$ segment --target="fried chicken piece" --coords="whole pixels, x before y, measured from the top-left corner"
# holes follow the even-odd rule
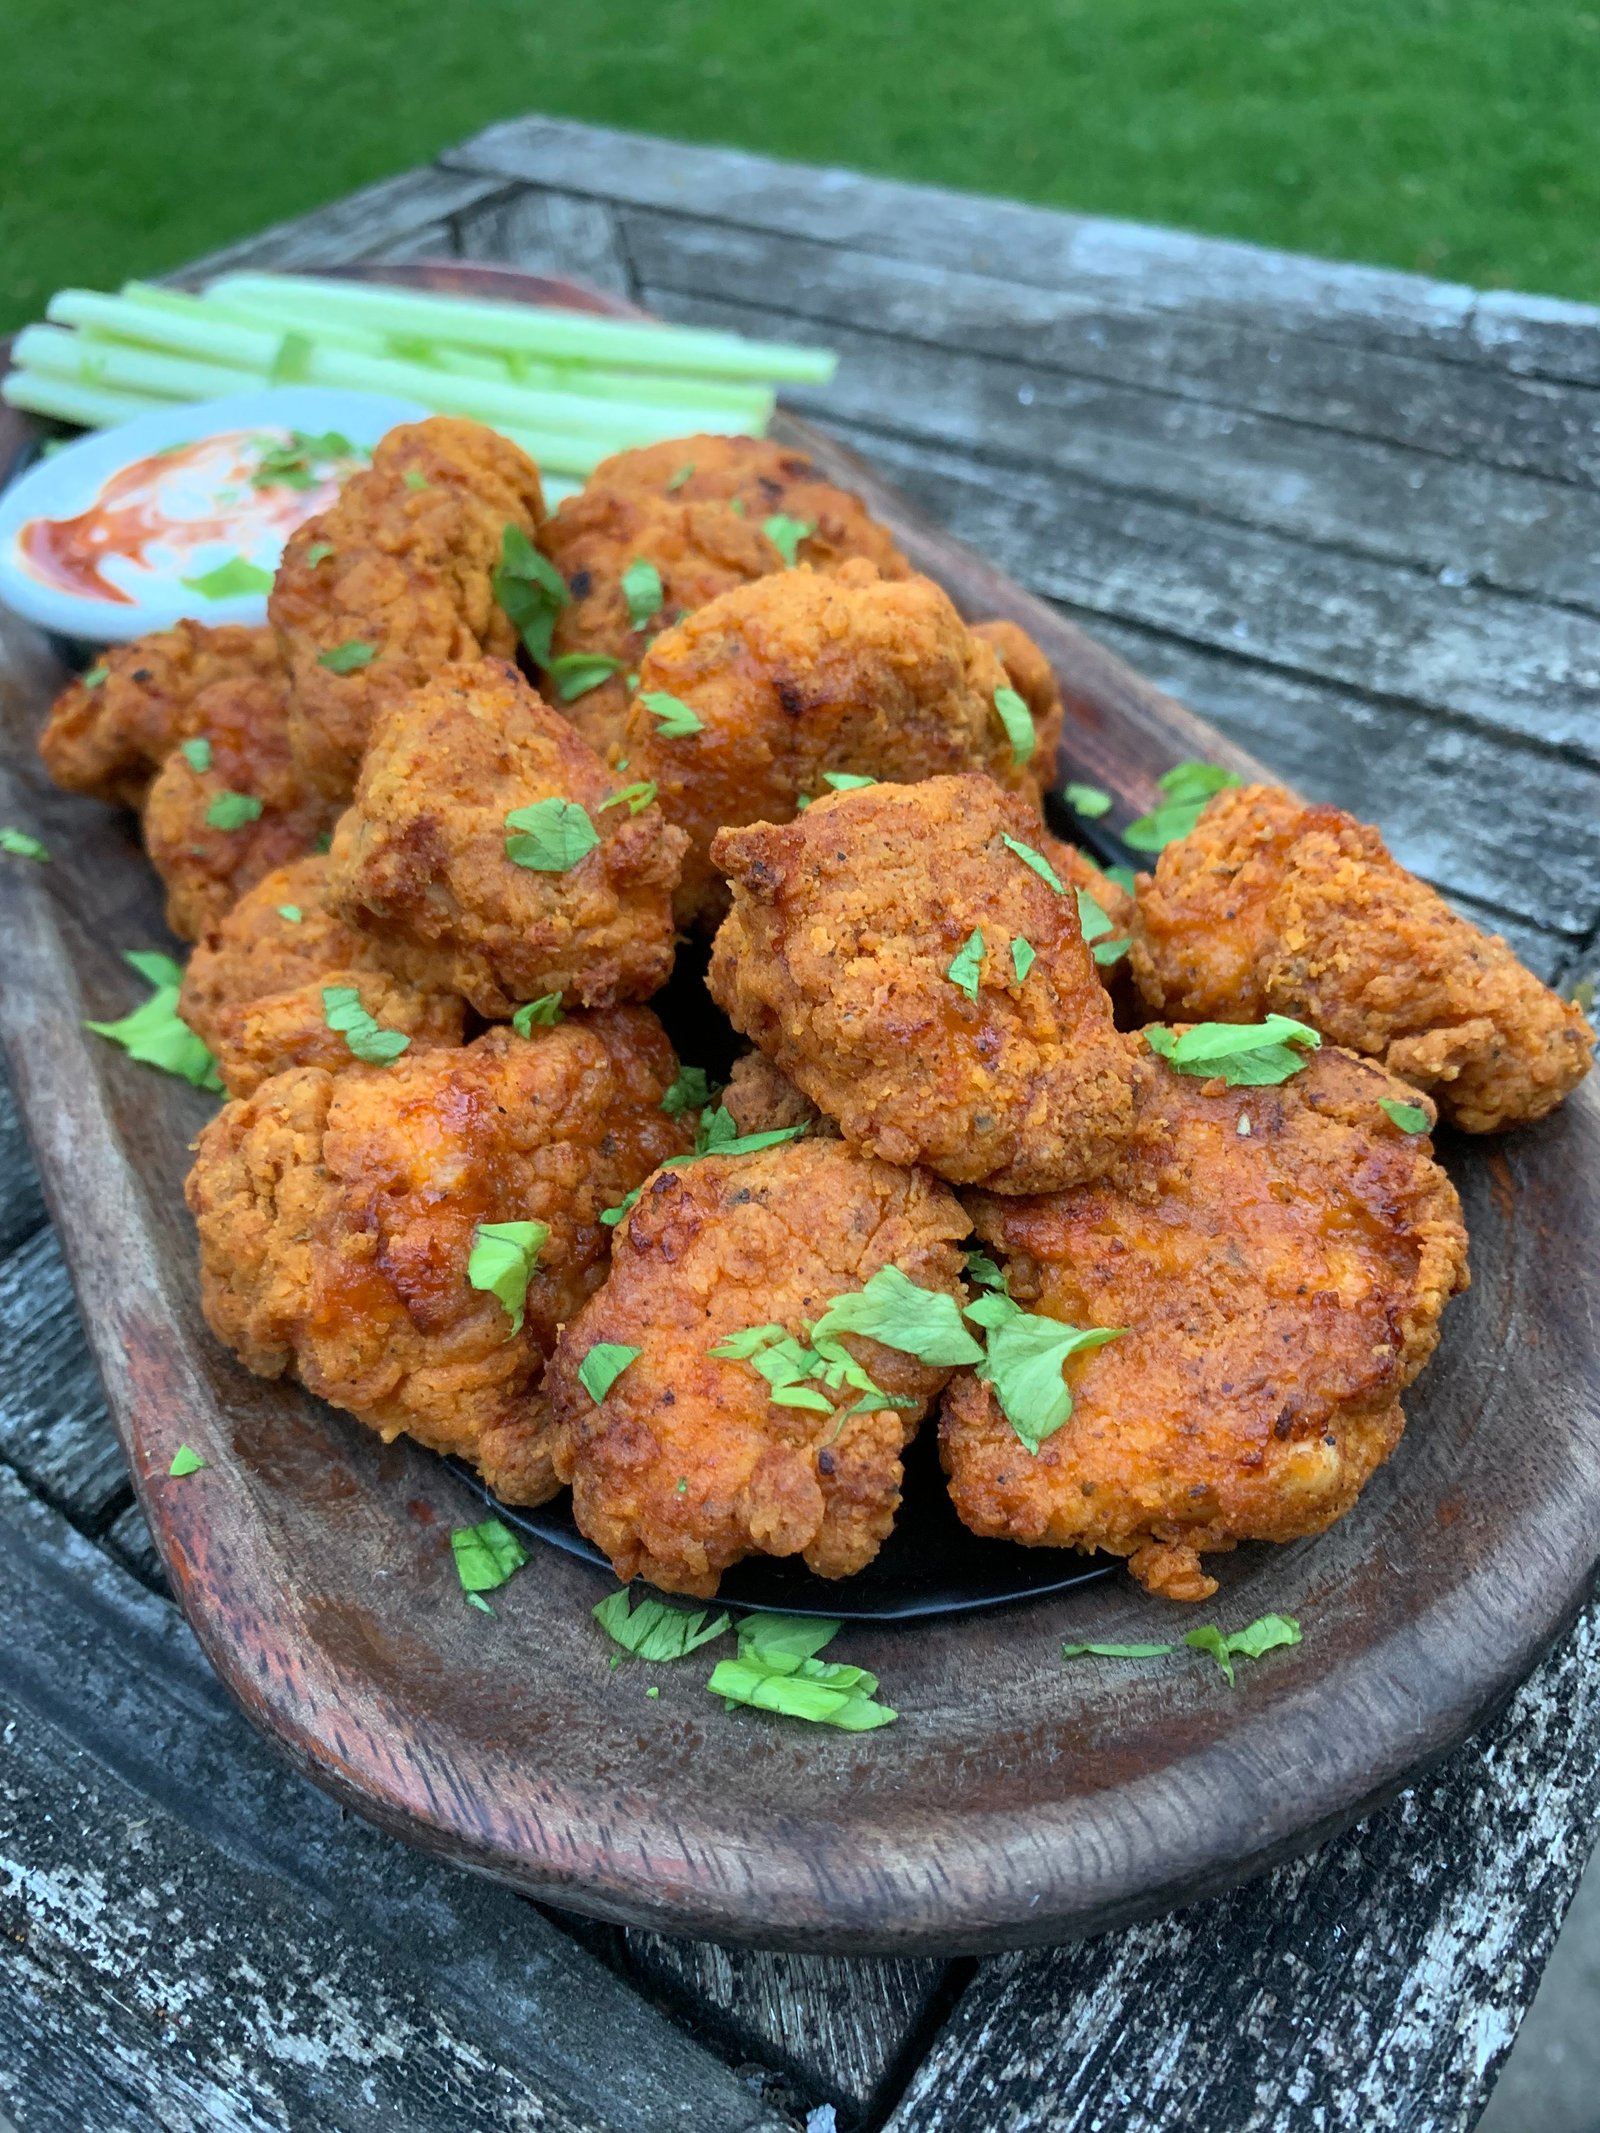
[[[939,1442],[953,1500],[964,1523],[983,1536],[1122,1555],[1145,1588],[1176,1600],[1202,1600],[1216,1589],[1199,1558],[1246,1540],[1286,1541],[1323,1530],[1344,1515],[1402,1435],[1401,1394],[1435,1349],[1443,1305],[1467,1285],[1466,1242],[1457,1195],[1423,1137],[1404,1134],[1379,1107],[1381,1098],[1413,1100],[1409,1087],[1351,1054],[1325,1049],[1282,1086],[1222,1088],[1148,1061],[1141,1070],[1136,1135],[1108,1180],[1060,1194],[1026,1199],[968,1196],[979,1236],[1008,1273],[1013,1299],[1027,1311],[1080,1328],[1125,1328],[1118,1338],[1066,1362],[1072,1413],[1031,1455],[986,1384],[964,1371],[945,1395]]]
[[[1538,1119],[1552,1110],[1589,1070],[1595,1038],[1579,1010],[1560,999],[1520,963],[1506,944],[1453,913],[1439,895],[1393,860],[1377,830],[1328,805],[1305,806],[1283,791],[1260,786],[1225,790],[1209,803],[1193,833],[1163,850],[1153,876],[1140,877],[1133,971],[1144,1000],[1156,1013],[1186,1019],[1257,1020],[1271,1010],[1308,1022],[1332,1041],[1375,1059],[1435,1097],[1446,1121],[1470,1133],[1490,1132]]]
[[[1105,1172],[1131,1127],[1134,1040],[1115,1031],[1110,1002],[1083,941],[1075,896],[1049,883],[1003,839],[1009,837],[1047,866],[1059,852],[1024,802],[978,774],[842,792],[817,802],[793,824],[720,831],[712,855],[733,880],[733,906],[715,941],[708,982],[715,1001],[857,1148],[895,1163],[924,1163],[952,1181],[1008,1192],[1055,1190]]]
[[[382,713],[374,727],[353,802],[338,824],[330,856],[329,893],[336,912],[380,939],[386,964],[419,985],[462,994],[486,1018],[508,1018],[519,1004],[555,992],[570,1004],[605,1005],[650,995],[664,982],[674,963],[672,893],[686,839],[655,807],[612,798],[620,784],[583,740],[508,664],[485,661],[445,671]],[[571,864],[521,831],[520,811],[553,807],[577,834],[580,854]]]
[[[590,487],[564,500],[542,529],[539,546],[567,584],[570,597],[555,618],[546,690],[596,752],[606,757],[619,744],[633,688],[628,677],[637,673],[647,645],[665,627],[724,591],[785,567],[782,553],[753,523],[721,502],[690,503],[637,490]],[[615,669],[595,685],[563,699],[560,661],[577,653],[615,662]],[[633,622],[623,578],[634,564],[648,565],[659,577],[662,598],[654,612],[643,614],[648,592],[635,594],[642,621]]]
[[[1007,674],[993,648],[968,631],[945,593],[927,577],[882,580],[869,561],[851,560],[830,577],[802,567],[757,580],[715,598],[657,637],[644,659],[622,739],[630,773],[656,782],[663,810],[691,839],[676,902],[680,924],[714,927],[727,907],[727,891],[711,858],[712,839],[724,826],[789,822],[809,799],[828,794],[830,774],[909,784],[934,776],[982,768],[1038,805],[1039,787],[1032,765],[1018,764],[994,702]],[[661,692],[688,706],[700,723],[695,731],[673,737],[650,703]]]
[[[172,751],[144,799],[143,832],[148,855],[167,892],[166,922],[179,939],[196,939],[221,920],[244,892],[271,871],[313,850],[332,830],[337,808],[303,784],[288,747],[286,679],[280,671],[211,683],[194,700],[192,736]],[[259,803],[255,818],[238,820],[227,813],[235,799]]]
[[[732,1117],[740,1136],[806,1125],[809,1139],[840,1137],[834,1121],[825,1118],[802,1092],[761,1051],[751,1050],[735,1061],[720,1101]]]
[[[230,1095],[249,1096],[266,1080],[293,1067],[320,1067],[330,1072],[347,1071],[357,1063],[343,1034],[327,1026],[324,989],[354,987],[366,1011],[383,1027],[409,1035],[414,1051],[462,1044],[464,1003],[445,993],[420,989],[395,976],[383,962],[378,943],[338,920],[327,905],[327,857],[315,853],[276,870],[256,884],[203,939],[188,961],[179,1002],[179,1015],[212,1050]]]
[[[391,430],[374,451],[371,468],[350,478],[331,508],[298,529],[288,543],[268,604],[293,683],[289,737],[302,772],[310,785],[336,801],[349,797],[372,726],[380,713],[447,664],[481,655],[515,658],[517,633],[497,602],[492,583],[508,525],[532,539],[545,513],[537,468],[521,449],[490,428],[454,417],[438,416]]]
[[[1064,704],[1059,684],[1045,653],[1021,626],[1005,617],[969,623],[970,633],[989,645],[1000,658],[1010,686],[1025,701],[1036,730],[1036,748],[1031,767],[1042,786],[1048,787],[1054,780],[1064,720]]]
[[[55,700],[37,746],[55,784],[120,806],[139,807],[155,774],[181,740],[196,732],[196,700],[209,686],[226,681],[269,681],[281,674],[281,660],[272,630],[231,625],[213,628],[184,619],[175,626],[108,649]]]
[[[778,1325],[801,1342],[837,1294],[856,1291],[891,1264],[920,1286],[962,1296],[960,1239],[970,1226],[953,1195],[922,1171],[894,1169],[829,1142],[802,1141],[743,1156],[709,1157],[653,1177],[617,1235],[610,1279],[563,1332],[545,1384],[558,1432],[557,1469],[574,1483],[573,1511],[581,1530],[607,1553],[620,1579],[643,1576],[662,1589],[712,1597],[724,1570],[748,1554],[801,1555],[814,1574],[849,1577],[870,1562],[891,1530],[900,1501],[901,1454],[949,1373],[861,1336],[841,1343],[881,1392],[914,1404],[855,1414],[856,1385],[834,1391],[829,1413],[779,1403],[753,1362],[716,1358],[710,1349],[743,1329]],[[581,1382],[579,1368],[600,1341],[640,1350],[598,1404]]]
[[[559,1327],[604,1279],[608,1233],[597,1216],[688,1142],[688,1129],[659,1108],[676,1066],[664,1033],[648,1010],[628,1008],[570,1020],[525,1039],[499,1028],[456,1050],[411,1051],[389,1066],[289,1070],[228,1105],[201,1135],[185,1194],[200,1231],[203,1310],[214,1333],[258,1376],[291,1375],[386,1438],[406,1433],[436,1450],[472,1458],[506,1501],[539,1503],[555,1491],[549,1409],[537,1388]],[[549,1225],[527,1288],[520,1327],[496,1295],[471,1285],[468,1269],[479,1224],[532,1221]]]
[[[827,572],[853,557],[867,557],[887,579],[909,576],[910,566],[896,548],[888,528],[873,519],[857,496],[825,480],[805,454],[767,438],[703,434],[631,449],[601,462],[590,477],[589,489],[637,490],[690,502],[715,502],[741,505],[744,515],[760,527],[776,516],[807,528],[795,544],[795,561]]]

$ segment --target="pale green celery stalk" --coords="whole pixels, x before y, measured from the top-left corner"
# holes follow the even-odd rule
[[[88,385],[42,372],[12,370],[0,384],[0,397],[14,407],[91,428],[111,427],[158,408],[174,406],[173,400]]]
[[[72,379],[82,384],[147,394],[169,400],[190,401],[234,393],[260,381],[260,375],[51,327],[29,326],[15,339],[12,361],[20,368]]]
[[[225,275],[211,286],[228,303],[247,294],[257,299],[317,300],[329,315],[407,337],[557,358],[586,358],[615,367],[695,376],[825,385],[834,373],[838,358],[830,351],[746,340],[734,335],[539,307],[492,303],[350,282],[329,282],[255,274]]]
[[[57,292],[50,300],[46,314],[50,321],[111,336],[119,340],[223,364],[260,374],[270,373],[283,336],[259,324],[241,325],[208,313],[199,301],[191,298],[181,307],[168,303],[153,307],[125,297],[112,297],[85,290],[70,289]]]

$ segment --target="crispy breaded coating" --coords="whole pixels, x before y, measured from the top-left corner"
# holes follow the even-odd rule
[[[688,1128],[659,1109],[676,1067],[664,1033],[647,1009],[620,1009],[538,1030],[527,1040],[500,1028],[459,1049],[409,1052],[393,1063],[335,1074],[295,1068],[227,1106],[201,1135],[185,1193],[200,1233],[203,1308],[213,1332],[260,1376],[291,1375],[389,1439],[403,1432],[440,1451],[472,1458],[507,1501],[540,1502],[555,1491],[548,1407],[537,1389],[558,1328],[604,1279],[608,1233],[597,1216],[688,1141]],[[467,1278],[478,1225],[531,1220],[548,1224],[517,1331],[503,1303]]]
[[[266,874],[314,849],[333,829],[336,807],[304,785],[288,747],[286,679],[280,671],[210,683],[194,700],[193,733],[169,755],[144,800],[142,826],[147,853],[166,890],[166,923],[180,939],[196,939],[220,922],[239,897]],[[261,803],[254,820],[233,820],[230,796]],[[210,751],[202,769],[185,750]]]
[[[727,889],[711,859],[712,839],[723,826],[792,821],[804,802],[829,793],[829,773],[906,783],[979,768],[1038,802],[1034,761],[1020,765],[993,702],[1007,675],[992,647],[968,631],[945,593],[927,577],[881,580],[871,562],[853,559],[830,576],[802,567],[757,580],[715,598],[657,637],[644,659],[622,739],[630,774],[655,780],[663,809],[690,837],[676,904],[680,924],[714,927],[727,907]],[[660,691],[689,706],[700,727],[674,738],[648,701]]]
[[[37,744],[48,772],[56,785],[119,805],[138,807],[154,776],[178,743],[195,732],[196,700],[211,685],[225,681],[269,680],[281,673],[282,663],[272,630],[231,625],[213,628],[185,619],[173,627],[106,650],[56,698]]]
[[[1105,1172],[1131,1127],[1134,1041],[1114,1030],[1111,1005],[1086,947],[1070,885],[1052,886],[1003,841],[1008,835],[1047,863],[1058,850],[1023,800],[978,774],[844,792],[818,802],[791,824],[720,831],[712,855],[733,881],[733,906],[715,940],[708,986],[731,1020],[862,1150],[895,1163],[924,1163],[952,1181],[1008,1192],[1055,1190]]]
[[[1393,860],[1377,830],[1328,805],[1307,806],[1273,787],[1225,790],[1209,803],[1193,833],[1163,850],[1153,876],[1140,878],[1138,927],[1131,957],[1138,986],[1153,1012],[1183,1019],[1254,1020],[1273,1010],[1310,1023],[1330,1040],[1373,1058],[1434,1096],[1446,1121],[1470,1133],[1496,1131],[1545,1116],[1588,1073],[1595,1039],[1581,1013],[1540,982],[1498,937],[1488,936],[1453,912],[1439,895]]]
[[[417,988],[389,971],[374,940],[337,920],[327,904],[327,857],[315,853],[276,870],[256,884],[201,941],[187,962],[178,1013],[211,1049],[230,1095],[249,1095],[264,1081],[293,1067],[319,1067],[337,1073],[357,1064],[344,1035],[327,1027],[324,988],[354,987],[367,1011],[381,1026],[410,1036],[413,1050],[461,1045],[464,1021],[464,1003],[449,994]]]
[[[971,633],[989,645],[999,655],[1009,684],[1025,701],[1036,729],[1036,751],[1030,766],[1042,787],[1053,785],[1064,720],[1064,705],[1059,684],[1045,653],[1021,626],[1005,617],[969,623]]]
[[[519,1004],[555,992],[570,1004],[609,1005],[655,992],[674,963],[672,893],[686,839],[655,807],[612,798],[622,786],[567,721],[549,708],[511,665],[484,661],[443,671],[379,715],[352,802],[335,831],[328,880],[333,908],[379,941],[387,965],[419,985],[462,994],[486,1018],[508,1018]],[[577,807],[580,832],[599,840],[567,867],[552,870],[511,856],[528,844],[507,817],[552,802]]]
[[[495,599],[492,582],[508,524],[532,539],[545,514],[538,470],[522,450],[494,430],[459,418],[439,416],[391,430],[375,450],[371,467],[347,481],[332,508],[298,528],[288,543],[268,604],[293,684],[290,736],[296,758],[308,783],[337,801],[349,797],[372,726],[380,712],[452,661],[516,656],[517,634]]]
[[[620,742],[633,687],[628,677],[637,673],[647,645],[661,630],[724,591],[785,567],[782,554],[754,523],[721,502],[691,503],[638,490],[590,487],[564,500],[543,527],[538,545],[566,583],[570,598],[555,617],[551,660],[581,653],[615,661],[615,671],[578,695],[562,699],[559,667],[553,667],[544,684],[548,694],[595,750],[604,757]],[[660,606],[635,625],[622,580],[633,563],[650,565],[661,580]]]
[[[895,546],[889,529],[871,517],[858,497],[824,479],[806,454],[767,438],[702,434],[635,448],[602,461],[590,476],[589,489],[641,490],[687,502],[737,503],[757,526],[774,517],[788,518],[810,529],[796,541],[795,560],[826,572],[855,556],[871,560],[884,577],[907,577],[911,568]]]
[[[838,1129],[760,1050],[749,1051],[735,1061],[721,1099],[741,1135],[784,1129],[803,1124],[808,1128],[808,1139],[840,1137]]]
[[[1380,1098],[1412,1101],[1413,1092],[1370,1063],[1325,1049],[1282,1086],[1225,1088],[1177,1073],[1152,1058],[1141,1070],[1136,1134],[1110,1179],[1065,1193],[1026,1199],[968,1196],[979,1237],[1008,1273],[1012,1296],[1025,1310],[1078,1327],[1124,1327],[1118,1339],[1067,1361],[1071,1416],[1030,1455],[987,1385],[963,1371],[944,1398],[941,1452],[958,1515],[979,1535],[1122,1555],[1146,1589],[1179,1600],[1202,1600],[1216,1589],[1199,1558],[1246,1540],[1286,1541],[1323,1530],[1345,1514],[1403,1432],[1400,1396],[1435,1348],[1443,1306],[1468,1283],[1459,1199],[1423,1137],[1404,1134],[1380,1108]]]
[[[801,1555],[814,1574],[849,1577],[870,1562],[891,1530],[900,1501],[901,1455],[949,1372],[858,1336],[841,1343],[881,1392],[915,1404],[856,1414],[857,1387],[835,1391],[830,1413],[778,1404],[754,1363],[713,1357],[711,1348],[742,1329],[773,1325],[802,1341],[836,1294],[857,1290],[889,1264],[920,1286],[962,1295],[960,1239],[970,1227],[954,1196],[924,1172],[891,1168],[832,1143],[802,1141],[743,1156],[709,1157],[653,1177],[617,1235],[610,1279],[563,1332],[545,1384],[558,1432],[557,1469],[573,1482],[573,1511],[581,1530],[608,1554],[620,1579],[643,1576],[664,1590],[711,1597],[725,1568],[749,1554]],[[598,1404],[580,1380],[579,1367],[601,1341],[641,1351]]]

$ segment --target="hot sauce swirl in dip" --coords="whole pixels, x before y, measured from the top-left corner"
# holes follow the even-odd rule
[[[30,573],[42,583],[76,595],[132,606],[150,583],[187,579],[236,557],[274,571],[290,533],[334,501],[341,481],[370,455],[335,432],[320,436],[271,428],[227,431],[180,444],[131,462],[104,481],[89,508],[71,517],[27,520],[17,536],[18,550]]]

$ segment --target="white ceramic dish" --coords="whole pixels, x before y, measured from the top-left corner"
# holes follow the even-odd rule
[[[94,507],[108,481],[134,463],[194,441],[235,431],[336,433],[369,450],[395,424],[423,418],[428,410],[398,397],[319,387],[267,387],[204,402],[177,404],[105,430],[88,433],[32,465],[0,498],[0,600],[24,618],[59,635],[96,644],[125,641],[188,616],[210,623],[260,624],[266,616],[265,590],[210,598],[180,581],[205,574],[234,554],[266,571],[274,570],[289,530],[326,500],[309,491],[280,493],[280,524],[256,523],[244,539],[222,533],[181,557],[153,538],[144,564],[133,570],[118,566],[114,581],[128,596],[124,600],[77,592],[47,581],[27,558],[21,536],[31,521],[72,519]],[[174,519],[183,509],[183,499],[174,498]]]

